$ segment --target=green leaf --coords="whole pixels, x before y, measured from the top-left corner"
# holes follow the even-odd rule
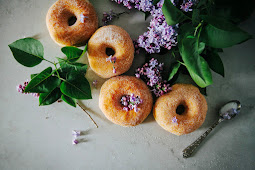
[[[88,81],[85,77],[84,74],[82,74],[74,70],[67,74],[67,79],[61,83],[60,90],[61,88],[61,92],[69,97],[77,99],[92,99],[90,85]]]
[[[81,56],[83,54],[83,50],[80,49],[72,46],[65,46],[67,47],[63,47],[61,50],[67,57],[67,58],[70,62],[74,62],[78,60]]]
[[[59,62],[61,69],[65,72],[71,72],[73,70],[80,72],[84,74],[86,73],[87,69],[88,66],[85,64],[74,62],[76,63],[68,62],[68,60],[60,59],[62,58],[57,58]]]
[[[39,74],[31,74],[30,77],[32,79],[38,75]]]
[[[56,88],[51,91],[47,93],[40,93],[39,98],[39,104],[40,106],[45,105],[49,105],[57,101],[61,96],[61,92],[59,88]]]
[[[49,67],[48,68],[44,70],[40,73],[34,77],[33,78],[26,87],[25,90],[25,92],[45,93],[49,93],[50,92],[58,86],[60,85],[61,81],[57,77],[53,77],[52,74],[53,74],[52,69],[53,68]]]
[[[214,11],[213,9],[214,14],[218,17],[222,17],[226,18],[226,17],[237,23],[238,23],[245,20],[246,19],[251,15],[255,8],[255,1],[253,0],[243,0],[240,2],[241,1],[225,0],[215,0],[214,2],[216,7]],[[227,13],[225,12],[226,10],[227,12]]]
[[[169,82],[174,76],[175,74],[176,76],[176,72],[177,73],[179,68],[181,64],[180,63],[176,63],[172,66],[171,70],[168,80]]]
[[[198,9],[193,9],[192,14],[192,24],[195,26],[199,24],[200,22],[200,13]]]
[[[206,43],[200,42],[198,48],[198,53],[201,54],[205,48],[205,44]]]
[[[153,0],[153,3],[151,4],[155,5],[161,0]]]
[[[207,96],[207,91],[206,87],[204,88],[200,88],[199,86],[200,93],[206,96]]]
[[[74,99],[62,94],[61,99],[62,97],[62,100],[66,102],[68,104],[74,107],[76,107],[76,103],[75,99]]]
[[[212,52],[208,52],[205,58],[205,59],[208,63],[210,68],[215,72],[219,74],[224,77],[224,66],[222,61],[220,57],[216,51],[210,51]]]
[[[11,44],[8,45],[12,52],[15,59],[21,64],[27,67],[33,67],[41,63],[41,62],[44,58],[43,59],[44,52],[43,45],[38,40],[31,38],[26,38],[15,41]]]
[[[163,13],[166,19],[167,24],[170,25],[174,25],[178,23],[182,22],[188,19],[189,19],[182,11],[177,8],[172,4],[171,0],[165,0],[162,8]]]
[[[180,29],[180,33],[178,37],[178,42],[179,50],[185,65],[192,78],[196,83],[199,86],[203,88],[211,84],[212,84],[212,77],[210,69],[206,61],[199,54],[199,44],[198,37],[191,39],[186,37],[190,35],[191,34],[192,35],[194,31],[193,27],[189,24],[184,24]]]
[[[252,36],[246,32],[242,30],[228,21],[222,18],[218,18],[209,16],[201,16],[202,19],[209,23],[202,31],[201,34],[201,41],[206,43],[208,46],[216,48],[223,48],[230,47],[248,40],[248,39],[252,38]]]

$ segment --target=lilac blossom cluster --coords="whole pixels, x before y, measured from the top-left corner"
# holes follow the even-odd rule
[[[157,59],[152,58],[149,62],[150,63],[145,63],[142,67],[137,69],[136,72],[135,76],[138,78],[139,78],[143,79],[152,90],[156,97],[159,97],[164,94],[170,91],[171,89],[170,84],[169,84],[165,81],[163,79],[161,75],[161,73],[163,70],[163,63],[158,63]]]
[[[159,53],[161,50],[161,48],[165,48],[169,50],[173,47],[177,45],[177,31],[178,25],[170,26],[168,25],[164,16],[162,10],[163,1],[160,1],[155,8],[151,11],[151,15],[153,16],[152,20],[150,22],[150,27],[148,27],[148,31],[146,32],[142,35],[140,35],[137,41],[139,45],[139,47],[143,48],[149,53]]]
[[[191,8],[196,1],[194,0],[184,0],[180,8],[182,10],[186,12],[188,12],[192,11],[192,8]]]
[[[107,63],[108,61],[112,63],[113,65],[113,73],[116,73],[116,70],[114,65],[116,61],[116,57],[114,57],[111,55],[107,58],[106,59]]]
[[[107,24],[116,18],[119,18],[119,16],[127,12],[116,13],[112,10],[108,11],[110,12],[103,12],[103,16],[102,21],[104,26],[107,25],[109,25]]]
[[[148,31],[146,32],[142,35],[140,35],[137,41],[139,47],[143,48],[149,53],[159,53],[163,47],[169,50],[173,47],[177,45],[177,36],[178,24],[171,26],[168,25],[162,11],[162,7],[164,2],[164,0],[160,0],[156,5],[153,5],[153,0],[111,0],[117,2],[118,4],[122,4],[129,9],[135,8],[141,11],[146,12],[150,12],[153,17],[151,21],[150,22],[150,27],[148,27]],[[182,6],[181,4],[180,9],[186,12],[191,11],[193,10],[191,8],[194,3],[192,2],[196,0],[184,0]],[[171,0],[171,2],[175,5],[176,5],[175,1],[180,1],[178,0]]]
[[[31,94],[33,96],[37,98],[39,97],[39,93],[28,93],[24,92],[27,85],[28,85],[29,81],[27,80],[22,84],[24,85],[21,84],[17,85],[16,88],[19,93],[27,94]]]
[[[142,98],[141,100],[139,96],[136,96],[133,94],[129,95],[122,96],[122,97],[120,101],[123,106],[124,106],[123,109],[123,110],[128,111],[133,110],[133,108],[135,112],[138,112],[139,108],[138,110],[138,105],[142,103]]]
[[[153,7],[153,0],[111,0],[117,2],[118,4],[122,4],[120,3],[124,4],[122,5],[128,8],[129,9],[135,8],[142,11],[146,12],[147,11],[151,11]]]

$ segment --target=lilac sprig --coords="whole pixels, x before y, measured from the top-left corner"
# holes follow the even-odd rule
[[[138,106],[140,104],[143,102],[142,99],[141,100],[139,96],[136,96],[133,94],[129,95],[122,96],[121,101],[120,101],[123,106],[124,106],[123,109],[123,110],[128,111],[133,110],[133,108],[135,112],[138,112],[139,111]]]
[[[163,70],[163,63],[158,63],[158,60],[153,58],[148,62],[150,63],[146,63],[141,67],[136,70],[135,76],[144,80],[150,88],[153,93],[154,93],[156,97],[159,97],[164,94],[170,91],[171,89],[170,84],[163,80],[161,73]]]
[[[104,26],[109,24],[109,22],[113,21],[115,19],[121,17],[119,16],[128,12],[115,13],[113,10],[108,11],[110,12],[103,12],[103,16],[102,21]]]
[[[153,5],[153,0],[111,0],[117,2],[118,4],[122,4],[129,9],[135,8],[141,11],[146,12],[150,12],[153,17],[148,28],[148,29],[149,30],[142,35],[141,34],[137,40],[138,46],[145,49],[147,53],[160,53],[161,49],[165,48],[169,50],[173,47],[177,45],[178,28],[178,24],[171,26],[168,25],[162,11],[162,7],[164,2],[164,0],[160,0],[156,5]],[[192,11],[192,9],[191,8],[196,0],[183,0],[183,4],[180,7],[180,9],[186,12],[188,11]],[[178,4],[179,0],[171,0],[172,4],[174,5]]]
[[[39,93],[29,93],[25,92],[25,90],[26,86],[30,83],[29,82],[27,79],[23,84],[20,84],[16,86],[16,90],[20,93],[25,94],[30,94],[35,97],[38,98],[39,97]]]
[[[116,61],[116,57],[114,57],[111,55],[107,58],[106,59],[107,63],[108,61],[112,63],[113,65],[113,73],[116,73],[116,69],[114,65]]]

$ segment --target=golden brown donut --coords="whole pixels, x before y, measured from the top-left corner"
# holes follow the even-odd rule
[[[176,135],[181,135],[190,133],[194,131],[200,127],[203,123],[205,119],[207,111],[207,103],[205,98],[200,92],[198,88],[192,85],[186,84],[176,84],[172,86],[172,91],[158,98],[155,104],[153,112],[155,119],[160,126],[166,130]],[[180,115],[176,113],[176,108],[182,104],[185,108],[184,112]]]
[[[135,126],[139,124],[144,121],[144,119],[148,116],[151,111],[153,103],[153,99],[150,91],[146,84],[142,80],[135,77],[127,76],[118,76],[110,79],[105,82],[101,88],[99,99],[99,106],[101,110],[109,120],[116,124],[123,126]],[[138,105],[138,112],[131,110],[127,111],[123,110],[123,106],[120,101],[123,95],[130,95],[133,94],[140,97],[144,101]]]
[[[84,45],[96,30],[98,27],[98,19],[94,8],[91,3],[87,0],[59,0],[51,6],[47,14],[46,19],[46,23],[51,37],[58,45],[63,46],[77,46]],[[76,18],[76,22],[73,25],[69,26],[69,22],[71,18]]]
[[[112,25],[108,25],[110,26],[105,26],[100,28],[93,34],[88,43],[88,58],[91,69],[102,78],[108,78],[122,74],[129,70],[133,60],[134,56],[134,47],[133,42],[129,35],[125,30],[120,27]],[[111,49],[116,53],[112,56],[117,58],[114,66],[116,70],[116,73],[113,73],[113,64],[105,59],[109,57],[106,53],[107,48]]]

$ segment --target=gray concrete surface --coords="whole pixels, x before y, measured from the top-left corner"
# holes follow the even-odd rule
[[[35,36],[42,42],[45,48],[45,57],[54,60],[55,56],[62,57],[61,48],[52,41],[48,33],[45,22],[45,17],[48,9],[56,1],[52,0],[0,0],[0,14],[1,18],[0,27],[0,74],[1,80],[0,87],[1,91],[0,100],[0,170],[16,170],[35,169],[39,170],[52,169],[56,170],[83,169],[202,169],[255,169],[255,132],[254,128],[255,118],[255,76],[255,39],[251,40],[242,44],[224,50],[221,56],[225,66],[226,74],[225,79],[213,73],[214,84],[209,87],[207,100],[209,108],[205,122],[198,130],[190,134],[178,137],[163,130],[154,120],[151,114],[142,125],[131,128],[126,128],[115,125],[106,119],[98,107],[98,98],[100,86],[105,80],[99,78],[89,69],[87,76],[90,82],[97,78],[99,82],[99,89],[92,88],[93,100],[81,101],[98,124],[100,128],[96,129],[89,119],[79,107],[75,109],[63,103],[58,103],[44,107],[38,107],[38,100],[28,95],[23,95],[16,92],[16,85],[29,78],[30,73],[37,73],[49,65],[44,62],[33,68],[27,68],[22,66],[15,61],[7,45],[20,38]],[[232,121],[222,123],[206,140],[193,157],[183,160],[181,151],[207,129],[217,118],[217,112],[220,105],[232,99],[239,99],[243,105],[240,115]],[[122,27],[128,31],[133,39],[146,31],[147,24],[142,13],[135,10],[128,15],[123,15],[120,19],[113,23]],[[101,21],[103,11],[115,10],[120,12],[127,9],[107,0],[92,0]],[[71,144],[72,137],[71,132],[74,128],[85,131],[85,135],[80,137],[85,141],[75,146]],[[249,20],[241,24],[244,29],[255,36],[255,13]],[[144,61],[144,55],[136,57],[130,73]],[[86,55],[80,61],[86,62]]]

